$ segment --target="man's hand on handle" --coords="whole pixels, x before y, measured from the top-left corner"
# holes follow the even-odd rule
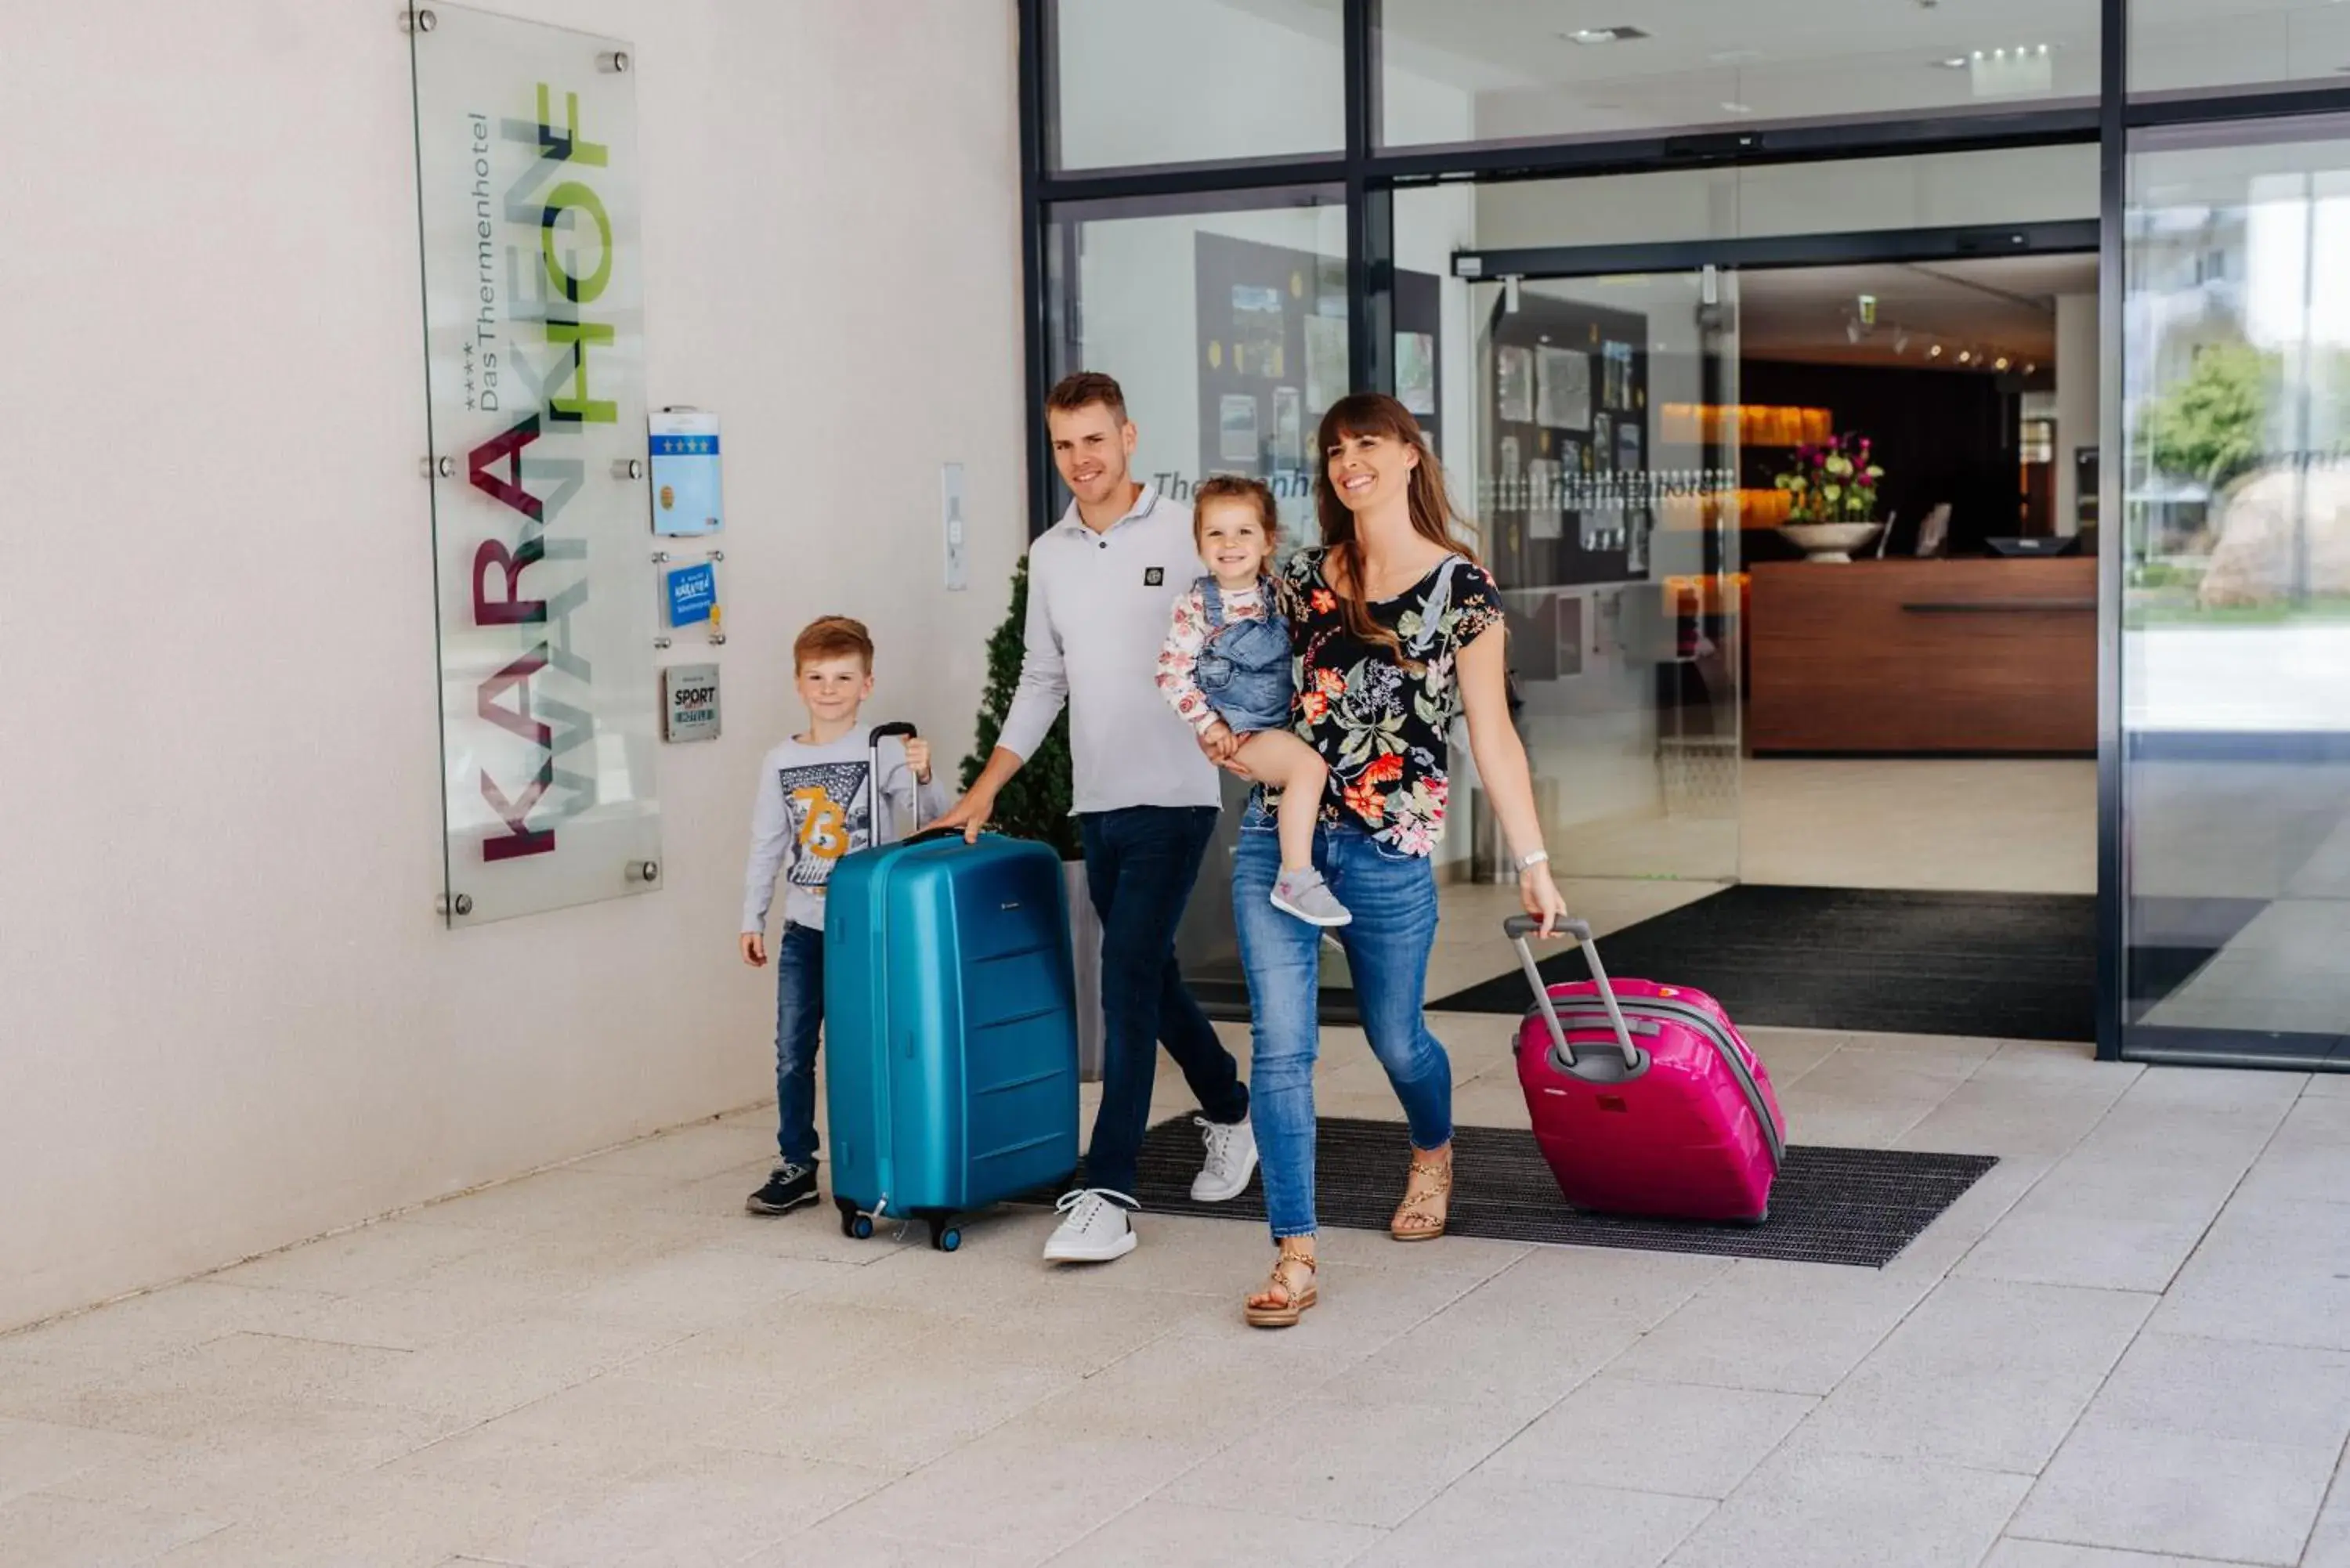
[[[975,787],[961,797],[937,820],[925,826],[922,831],[943,828],[953,828],[962,832],[967,843],[974,843],[993,813],[994,796]]]
[[[907,739],[903,744],[907,763],[914,774],[918,784],[928,784],[931,776],[931,751],[928,742],[916,737]]]

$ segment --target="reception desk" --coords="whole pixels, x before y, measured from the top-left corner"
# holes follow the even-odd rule
[[[2096,702],[2095,560],[2086,557],[1765,563],[1752,569],[1749,608],[1749,742],[1752,753],[2094,753]]]

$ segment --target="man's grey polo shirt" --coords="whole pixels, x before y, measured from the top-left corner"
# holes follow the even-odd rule
[[[1169,630],[1174,601],[1203,570],[1194,544],[1191,509],[1145,485],[1127,516],[1098,535],[1084,525],[1073,503],[1059,523],[1031,545],[1023,667],[1015,696],[998,742],[1025,760],[1041,744],[1066,700],[1070,711],[1075,809],[1084,814],[1137,806],[1214,806],[1222,799],[1217,772],[1201,752],[1193,733],[1156,689],[1156,659]]]

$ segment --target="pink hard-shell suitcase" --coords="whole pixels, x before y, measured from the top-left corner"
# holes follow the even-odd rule
[[[1758,1222],[1767,1217],[1771,1189],[1784,1153],[1785,1126],[1765,1069],[1717,1002],[1701,992],[1639,979],[1610,983],[1586,922],[1568,920],[1554,928],[1579,940],[1594,980],[1545,987],[1526,939],[1540,922],[1520,915],[1506,922],[1537,999],[1517,1033],[1517,1066],[1536,1140],[1568,1203],[1592,1211],[1699,1220]]]

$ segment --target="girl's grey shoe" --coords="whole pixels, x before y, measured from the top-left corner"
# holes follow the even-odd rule
[[[1276,909],[1318,928],[1330,928],[1349,924],[1352,915],[1336,898],[1318,871],[1309,868],[1280,873],[1269,900]]]

